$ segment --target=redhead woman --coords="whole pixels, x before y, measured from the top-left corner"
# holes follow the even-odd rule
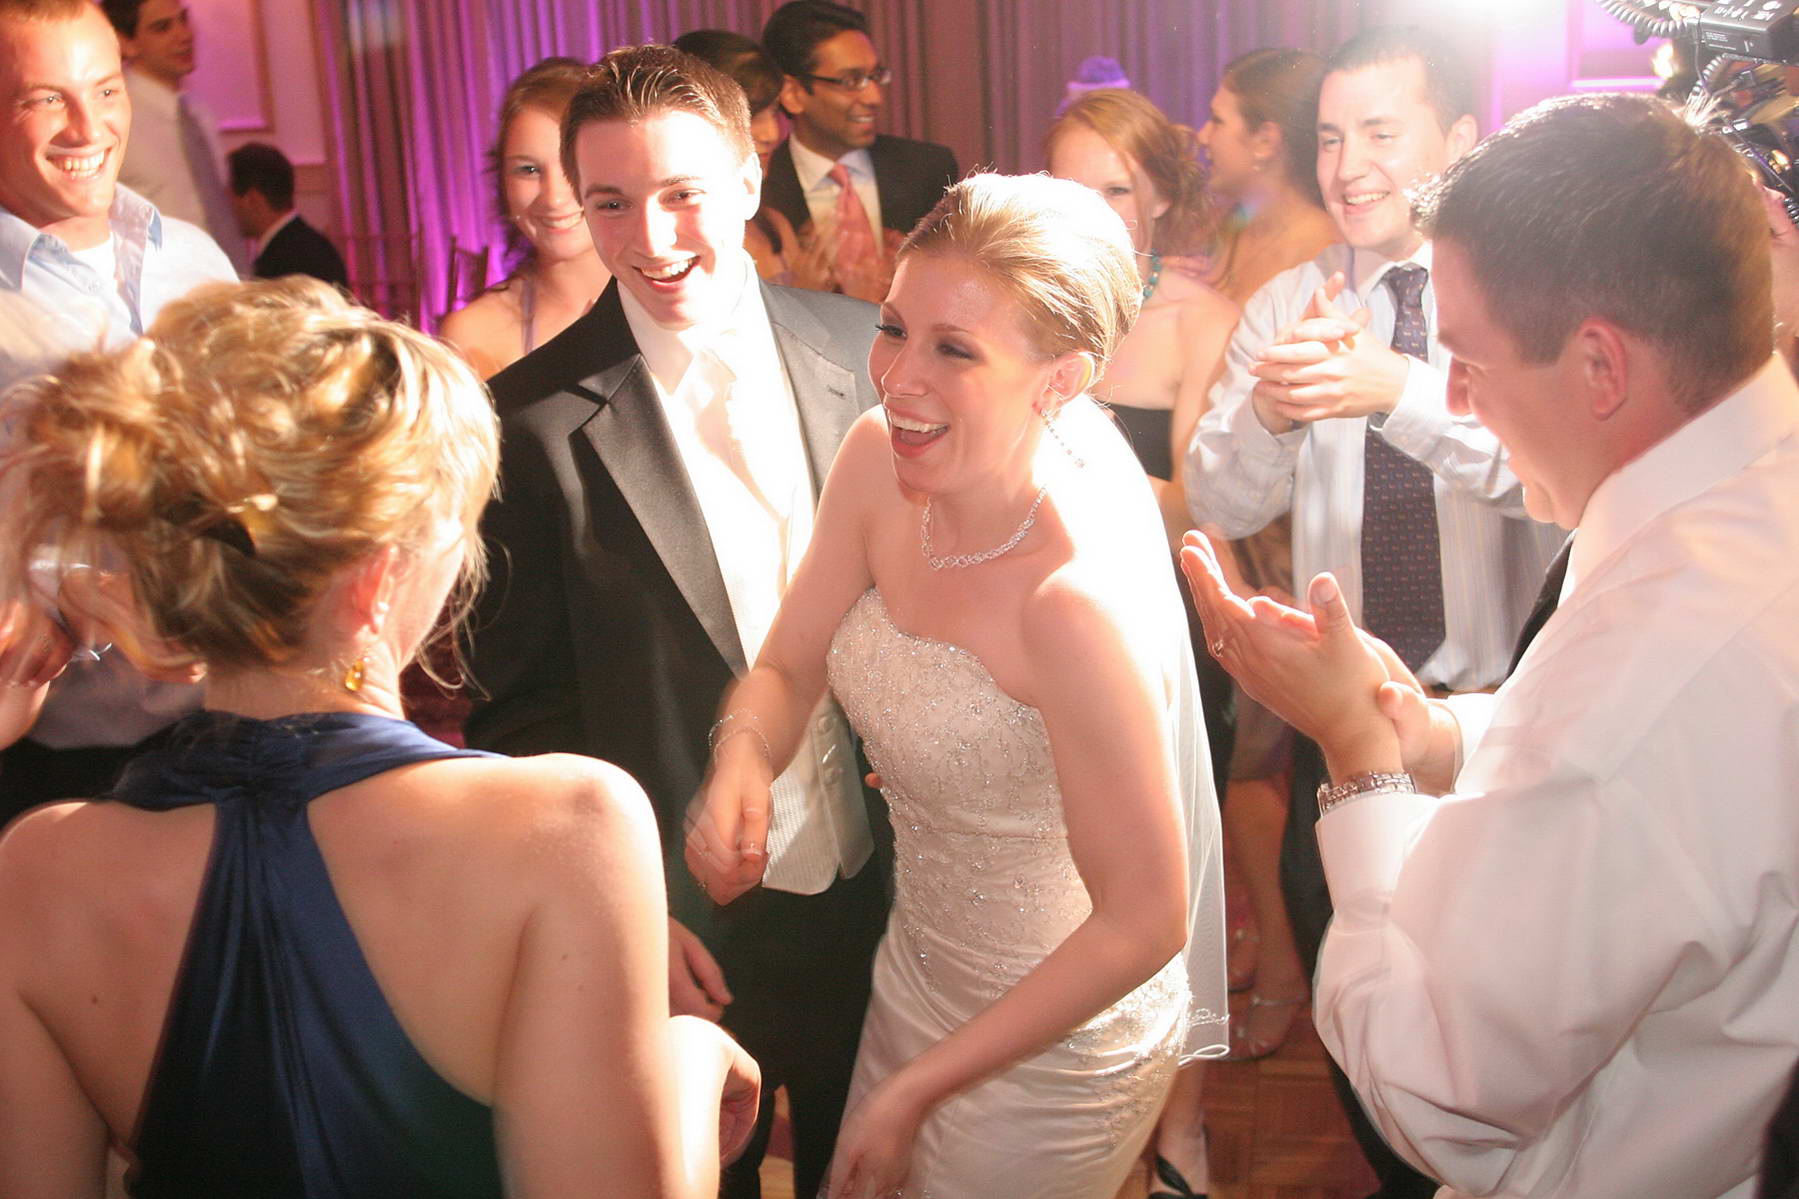
[[[1167,258],[1197,254],[1212,240],[1215,221],[1192,131],[1171,121],[1143,95],[1122,89],[1099,89],[1076,98],[1050,128],[1045,141],[1045,157],[1050,174],[1086,185],[1104,198],[1130,230],[1141,290],[1141,313],[1096,392],[1124,426],[1162,505],[1171,547],[1190,526],[1175,464],[1182,460],[1239,313],[1237,306],[1188,272],[1166,265]]]

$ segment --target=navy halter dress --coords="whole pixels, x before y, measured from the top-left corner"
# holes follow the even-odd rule
[[[141,1199],[202,1195],[321,1199],[424,1197],[497,1199],[502,1193],[491,1110],[451,1087],[420,1056],[388,1007],[335,894],[307,819],[308,802],[320,795],[401,765],[442,758],[487,755],[446,746],[404,721],[359,713],[307,714],[269,722],[203,711],[178,723],[165,748],[141,757],[129,768],[110,798],[148,811],[211,803],[217,811],[213,847],[136,1139],[137,1162],[126,1188]]]

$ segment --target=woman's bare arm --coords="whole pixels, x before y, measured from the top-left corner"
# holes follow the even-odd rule
[[[554,796],[552,814],[529,831],[518,881],[535,892],[520,940],[497,1052],[494,1095],[497,1133],[508,1193],[526,1197],[606,1193],[711,1199],[718,1185],[720,1088],[725,1087],[740,1129],[745,1101],[754,1113],[754,1085],[727,1039],[669,1019],[666,986],[666,914],[655,820],[639,787],[619,770],[585,760],[557,756],[516,763],[537,773],[532,790]]]

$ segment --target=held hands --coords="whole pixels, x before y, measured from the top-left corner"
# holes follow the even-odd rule
[[[715,746],[713,767],[702,790],[689,808],[684,860],[702,888],[714,903],[725,905],[759,884],[767,864],[767,841],[772,773],[762,735],[750,725],[721,728]]]
[[[1409,370],[1408,360],[1366,333],[1370,315],[1365,306],[1347,318],[1336,312],[1333,306],[1345,283],[1340,271],[1316,290],[1303,316],[1263,349],[1249,371],[1259,380],[1251,397],[1262,425],[1277,434],[1291,430],[1296,424],[1328,419],[1361,417],[1396,408]]]
[[[840,1131],[828,1178],[821,1199],[886,1199],[902,1193],[910,1168],[913,1144],[928,1107],[907,1095],[904,1070],[880,1082],[848,1113]]]

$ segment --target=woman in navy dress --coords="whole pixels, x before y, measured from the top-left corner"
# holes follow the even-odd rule
[[[715,1025],[667,1014],[665,908],[655,827],[642,793],[617,769],[568,755],[512,760],[452,749],[400,719],[399,672],[418,652],[452,588],[482,573],[476,522],[496,474],[496,422],[475,376],[444,346],[351,306],[322,284],[286,280],[210,290],[168,307],[149,336],[119,354],[81,358],[11,397],[12,451],[0,464],[11,538],[0,550],[0,602],[23,596],[33,563],[114,562],[114,623],[149,622],[131,642],[189,655],[206,668],[205,708],[177,725],[165,749],[138,759],[106,800],[46,805],[18,820],[0,845],[0,1191],[13,1197],[103,1195],[109,1146],[128,1159],[127,1189],[139,1196],[713,1196],[721,1137],[733,1151],[751,1127],[757,1088],[754,1066]]]

